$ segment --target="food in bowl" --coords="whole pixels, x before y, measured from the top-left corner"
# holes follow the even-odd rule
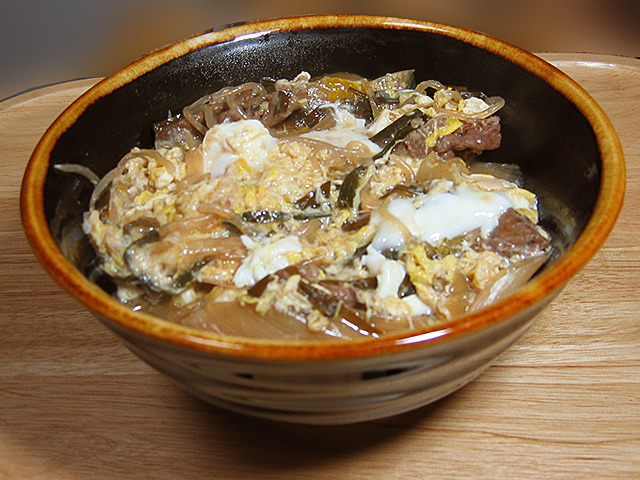
[[[412,69],[387,74],[372,80],[351,74],[333,74],[313,78],[304,71],[291,80],[270,78],[228,87],[207,95],[155,125],[155,148],[133,148],[95,187],[83,225],[101,259],[101,270],[116,281],[119,301],[188,326],[251,337],[302,339],[375,337],[443,322],[482,308],[522,286],[550,256],[550,235],[538,225],[537,196],[523,187],[517,166],[481,162],[481,152],[500,148],[500,119],[496,114],[505,103],[502,99],[429,80],[416,83]]]
[[[42,265],[62,286],[120,338],[135,354],[191,392],[215,405],[264,418],[311,424],[343,424],[388,417],[431,403],[473,380],[532,325],[536,317],[598,250],[613,227],[624,196],[624,157],[615,131],[601,108],[578,84],[538,57],[481,34],[452,27],[410,20],[363,16],[320,16],[255,22],[208,33],[157,51],[95,85],[65,110],[39,141],[26,169],[21,194],[21,211],[26,235]],[[470,176],[484,163],[517,163],[527,189],[537,194],[539,222],[552,237],[552,254],[539,272],[524,287],[484,308],[447,321],[374,337],[343,328],[357,341],[324,341],[332,336],[310,331],[300,322],[268,323],[271,312],[251,315],[255,306],[222,302],[208,303],[212,316],[192,322],[198,329],[177,317],[169,321],[116,301],[114,283],[94,270],[99,258],[81,228],[94,187],[85,178],[59,170],[62,163],[103,178],[132,147],[149,148],[155,145],[150,121],[166,118],[168,111],[177,112],[198,98],[228,85],[238,85],[270,76],[292,79],[304,69],[317,76],[330,72],[352,71],[371,79],[413,67],[417,79],[435,78],[448,85],[460,84],[504,98],[506,104],[500,110],[501,148],[482,152],[482,162],[469,162]],[[509,179],[517,184],[518,170]],[[220,324],[226,334],[215,333]]]

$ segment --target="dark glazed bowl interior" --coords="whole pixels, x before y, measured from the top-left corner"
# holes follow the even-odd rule
[[[418,80],[436,79],[445,84],[458,85],[505,98],[506,106],[499,114],[502,123],[503,141],[500,150],[483,153],[482,160],[518,164],[523,172],[527,188],[535,192],[540,200],[542,225],[553,233],[557,256],[574,242],[592,213],[598,195],[600,175],[600,154],[594,134],[588,122],[574,105],[540,78],[502,57],[484,49],[435,32],[358,27],[341,27],[310,30],[277,31],[205,46],[170,61],[126,84],[90,105],[79,120],[60,137],[51,155],[51,163],[81,163],[102,176],[115,166],[119,159],[133,147],[149,148],[153,145],[152,124],[208,93],[229,85],[259,80],[263,77],[292,78],[304,69],[313,76],[324,73],[349,72],[372,78],[397,70],[414,69]],[[71,218],[79,218],[87,208],[88,185],[80,179],[71,191],[67,174],[51,174],[47,181],[45,195],[49,224],[62,211]],[[83,200],[69,203],[69,197],[59,198],[63,192]],[[52,232],[60,242],[62,233],[60,226]],[[88,264],[89,258],[78,260]]]
[[[225,86],[260,80],[263,76],[292,78],[305,69],[313,76],[333,72],[350,72],[371,78],[396,70],[415,69],[416,80],[436,79],[445,84],[465,86],[469,89],[503,97],[507,104],[500,112],[503,143],[499,150],[484,153],[481,158],[486,161],[519,164],[524,175],[524,187],[538,194],[542,225],[553,234],[555,255],[545,268],[549,269],[579,237],[592,216],[600,194],[602,167],[601,146],[592,126],[579,107],[554,85],[557,80],[588,97],[578,86],[548,64],[516,48],[471,32],[432,24],[360,17],[333,17],[332,21],[322,21],[312,29],[313,18],[266,22],[255,26],[247,25],[204,35],[154,53],[104,81],[84,101],[86,108],[78,108],[68,115],[77,115],[77,119],[61,124],[62,131],[51,150],[43,201],[46,219],[54,239],[66,255],[86,275],[90,275],[96,257],[88,246],[77,248],[69,241],[87,209],[92,186],[82,178],[58,172],[51,167],[59,163],[75,163],[85,165],[100,176],[107,174],[132,147],[148,148],[153,145],[152,125],[202,96]],[[109,292],[108,282],[101,286]],[[559,288],[561,281],[551,287]]]

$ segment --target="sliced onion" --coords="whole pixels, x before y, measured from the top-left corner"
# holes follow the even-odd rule
[[[191,216],[170,222],[161,226],[159,230],[160,236],[164,238],[169,235],[182,235],[186,236],[190,234],[194,231],[205,232],[212,232],[220,228],[222,217],[216,213],[211,214],[207,214],[195,217]]]
[[[423,93],[428,89],[430,88],[436,90],[440,90],[444,88],[445,88],[445,86],[439,82],[435,80],[428,80],[420,83],[416,86],[415,90],[419,93]]]
[[[179,171],[178,170],[178,166],[173,163],[173,162],[163,155],[156,151],[157,155],[152,155],[153,159],[155,160],[157,164],[165,168],[170,175],[175,179],[178,175]]]
[[[63,172],[70,173],[75,173],[80,175],[84,177],[88,180],[94,185],[98,184],[100,180],[98,176],[91,170],[87,167],[82,165],[76,164],[55,164],[54,168]]]
[[[97,201],[102,195],[106,189],[110,187],[115,176],[120,173],[120,170],[117,168],[110,171],[104,176],[100,180],[96,185],[94,189],[90,198],[89,204],[90,210],[93,210]]]
[[[311,148],[316,152],[322,150],[326,151],[329,155],[329,160],[325,162],[326,166],[332,170],[332,175],[339,176],[349,171],[355,166],[360,164],[363,158],[367,158],[370,154],[364,151],[360,148],[354,150],[335,146],[329,143],[315,139],[300,137],[291,137],[280,140],[284,142],[295,142],[304,144]]]
[[[471,174],[483,174],[492,176],[519,186],[523,186],[523,175],[519,166],[515,164],[502,164],[477,161],[469,164],[469,170]]]
[[[252,305],[242,305],[238,302],[210,301],[205,297],[201,302],[200,308],[194,309],[193,314],[181,319],[180,323],[191,327],[202,328],[222,334],[233,336],[264,339],[317,340],[327,340],[331,338],[319,333],[310,332],[306,326],[306,319],[300,314],[296,315],[291,312],[281,312],[271,309],[263,314],[257,313]]]
[[[216,93],[204,96],[200,98],[190,105],[184,107],[182,113],[185,119],[195,128],[202,134],[206,134],[207,129],[206,125],[203,125],[195,116],[195,112],[203,107],[203,105],[209,101]]]
[[[490,106],[486,109],[474,114],[468,114],[458,111],[434,106],[432,107],[436,113],[454,117],[460,120],[468,122],[479,119],[484,119],[494,114],[502,108],[505,104],[505,100],[500,97],[491,97],[486,100]]]
[[[515,292],[526,284],[531,278],[548,259],[550,255],[550,252],[545,251],[511,264],[507,268],[504,274],[500,277],[492,284],[488,286],[477,295],[469,311],[479,310],[507,297]]]
[[[246,114],[241,108],[238,104],[236,99],[234,95],[230,95],[226,97],[226,101],[230,111],[239,119],[248,119]]]
[[[409,183],[413,182],[415,178],[415,173],[412,167],[404,160],[400,156],[391,154],[389,157],[389,162],[397,166],[402,172],[406,179],[406,182]]]

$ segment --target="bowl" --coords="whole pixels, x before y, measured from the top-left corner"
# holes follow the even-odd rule
[[[21,193],[21,212],[25,233],[39,261],[53,278],[120,338],[138,356],[200,398],[224,408],[258,417],[308,424],[345,424],[387,417],[421,407],[452,392],[471,381],[530,327],[536,316],[596,252],[613,227],[623,199],[625,176],[623,155],[615,131],[600,107],[577,83],[537,56],[480,33],[433,23],[375,16],[309,16],[240,24],[198,35],[151,53],[96,84],[61,114],[41,138],[26,168]],[[268,340],[232,337],[183,326],[128,308],[111,297],[108,286],[90,276],[96,257],[79,228],[91,194],[91,185],[82,179],[60,174],[52,165],[71,162],[86,166],[102,177],[133,147],[153,146],[152,124],[207,93],[228,86],[265,77],[292,78],[304,69],[313,75],[347,71],[369,78],[404,69],[415,69],[417,78],[429,78],[503,96],[507,104],[500,112],[503,142],[500,150],[485,153],[491,161],[519,164],[527,188],[538,195],[542,225],[553,235],[554,255],[527,285],[508,298],[476,312],[436,326],[378,338],[331,342]]]

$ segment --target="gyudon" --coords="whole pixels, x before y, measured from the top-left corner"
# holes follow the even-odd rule
[[[412,71],[401,71],[370,80],[346,73],[312,78],[305,71],[292,80],[270,79],[225,88],[206,96],[155,126],[155,149],[134,149],[96,185],[83,226],[101,259],[101,270],[117,282],[117,298],[125,303],[183,324],[228,334],[270,338],[287,338],[376,336],[445,321],[482,307],[523,285],[549,257],[549,235],[539,227],[536,195],[522,188],[518,167],[478,161],[480,152],[498,148],[501,138],[498,112],[504,100],[428,81],[415,85]]]

